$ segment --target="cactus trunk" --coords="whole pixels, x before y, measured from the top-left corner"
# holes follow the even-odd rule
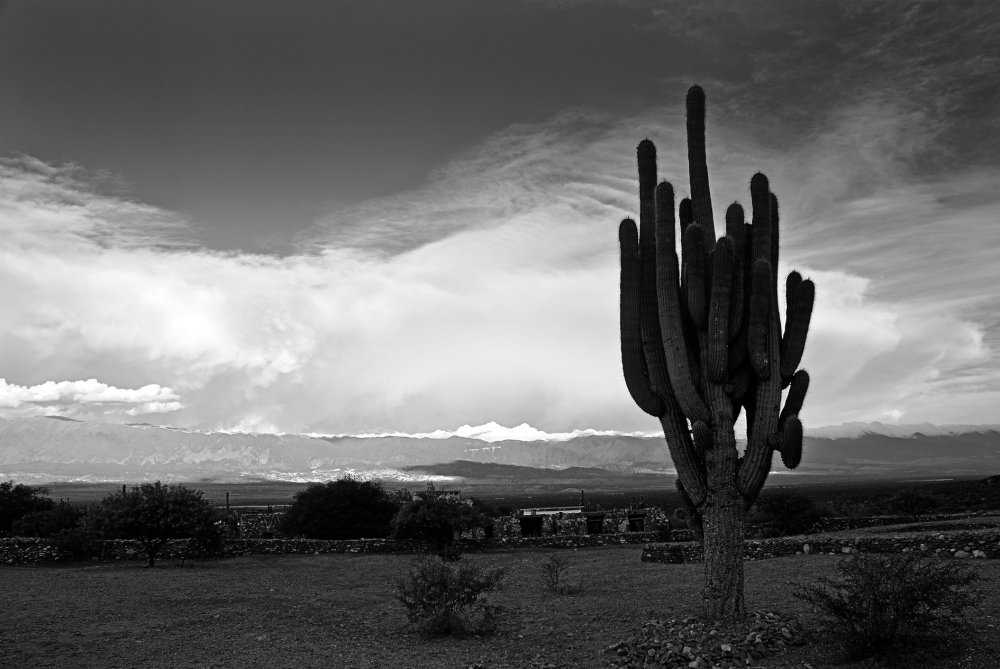
[[[656,182],[656,151],[652,141],[644,140],[638,147],[640,194],[640,227],[628,218],[621,224],[621,350],[627,389],[641,409],[659,419],[678,475],[677,486],[688,509],[695,534],[703,538],[705,559],[704,616],[714,619],[744,616],[743,521],[766,479],[776,449],[787,467],[796,468],[802,455],[802,426],[798,416],[810,381],[807,372],[796,369],[803,353],[814,297],[814,284],[795,273],[787,281],[785,329],[782,333],[777,284],[779,205],[763,173],[751,179],[752,225],[745,224],[742,206],[730,205],[726,217],[726,235],[716,241],[705,153],[705,94],[697,86],[688,91],[688,150],[692,198],[683,200],[675,217],[673,186]],[[745,408],[749,441],[742,459],[737,451],[734,428],[736,418]],[[791,384],[784,410],[781,406],[781,390]],[[675,247],[679,231],[683,257],[678,259]]]

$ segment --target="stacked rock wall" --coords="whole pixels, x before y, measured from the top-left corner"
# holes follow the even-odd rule
[[[940,557],[1000,559],[1000,529],[990,529],[977,531],[958,531],[934,533],[901,533],[890,535],[869,535],[850,537],[822,537],[810,536],[788,537],[760,540],[748,540],[744,542],[744,559],[757,560],[797,554],[849,554],[862,552],[883,553],[900,553],[919,552]],[[703,562],[702,545],[696,542],[650,544],[644,547],[641,560],[646,562],[683,563]]]

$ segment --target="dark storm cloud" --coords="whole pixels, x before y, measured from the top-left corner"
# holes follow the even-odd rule
[[[666,98],[657,80],[662,72],[637,65],[647,58],[664,63],[677,75],[689,62],[681,48],[637,27],[649,19],[649,10],[596,6],[565,13],[528,2],[369,0],[362,2],[264,2],[256,0],[168,0],[163,2],[34,0],[7,4],[0,19],[0,155],[16,151],[54,163],[73,162],[123,175],[141,200],[187,214],[202,226],[202,237],[209,247],[286,252],[289,239],[327,212],[420,186],[429,172],[480,141],[483,136],[519,122],[539,122],[568,107],[588,104],[615,111],[637,110]]]

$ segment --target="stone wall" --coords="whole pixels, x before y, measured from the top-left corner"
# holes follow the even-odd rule
[[[220,557],[227,557],[252,554],[304,554],[327,553],[389,553],[412,552],[423,550],[422,543],[414,541],[399,541],[387,539],[369,539],[328,541],[300,539],[296,540],[278,539],[239,539],[226,542]],[[34,538],[0,538],[0,564],[36,564],[72,560],[71,554],[61,551],[48,539]],[[145,550],[139,542],[124,540],[104,540],[97,556],[90,559],[94,561],[145,561]],[[185,555],[187,540],[174,540],[165,544],[157,554],[157,559],[178,559]],[[191,553],[187,557],[201,557],[196,553]]]
[[[1000,528],[976,531],[957,531],[933,533],[901,533],[890,535],[869,535],[846,538],[801,536],[797,537],[785,537],[761,540],[748,540],[744,542],[744,559],[757,560],[797,554],[849,554],[862,552],[883,553],[898,553],[919,552],[940,557],[1000,559]],[[702,545],[697,542],[674,543],[647,544],[644,548],[641,560],[647,562],[661,562],[674,564],[703,562]]]
[[[423,542],[385,539],[335,540],[281,539],[236,539],[227,541],[220,557],[229,557],[254,554],[389,553],[412,553],[425,551]],[[501,539],[488,542],[471,538],[458,543],[466,552],[494,548],[538,547],[547,548],[574,548],[629,544],[647,544],[656,538],[655,533],[625,533],[627,534],[575,535]],[[70,553],[59,550],[49,539],[33,538],[0,538],[0,564],[37,564],[72,560]],[[145,552],[140,542],[123,540],[106,540],[101,545],[98,557],[92,557],[92,561],[145,561]],[[179,559],[184,555],[187,547],[185,539],[167,542],[158,552],[157,559]],[[202,557],[195,552],[187,557]]]

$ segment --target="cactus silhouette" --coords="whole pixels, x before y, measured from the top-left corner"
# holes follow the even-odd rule
[[[782,332],[776,277],[779,247],[779,205],[764,174],[755,174],[750,181],[752,221],[747,225],[743,208],[736,202],[726,212],[725,235],[716,240],[706,158],[704,91],[696,85],[687,92],[687,133],[691,200],[681,200],[675,219],[675,197],[671,183],[657,183],[656,148],[647,138],[637,148],[640,206],[638,231],[632,218],[623,220],[619,229],[621,257],[621,352],[626,385],[638,407],[660,420],[677,473],[677,485],[696,534],[703,539],[705,558],[704,616],[717,619],[744,615],[742,546],[744,516],[763,487],[776,450],[787,468],[797,468],[802,456],[802,426],[798,417],[810,381],[807,372],[799,369],[814,300],[814,284],[794,271],[787,276],[785,294],[786,318]],[[733,424],[745,410],[748,442],[742,456],[737,448]],[[678,221],[680,233],[681,262],[676,253]],[[781,406],[782,389],[790,386],[785,403]]]

